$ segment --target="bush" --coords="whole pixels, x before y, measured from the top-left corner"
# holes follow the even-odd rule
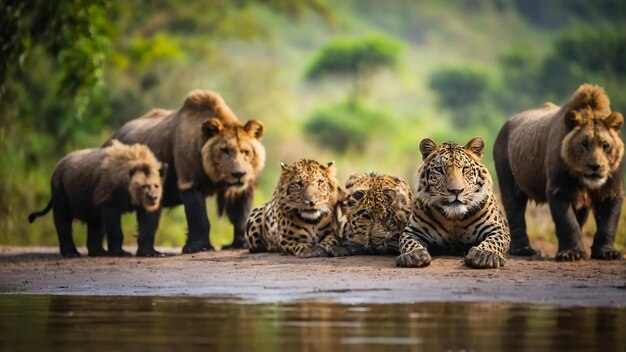
[[[451,111],[453,121],[456,126],[464,128],[469,126],[474,123],[490,122],[491,117],[485,115],[484,111],[487,104],[487,96],[490,86],[487,74],[481,70],[474,68],[461,66],[463,67],[447,67],[434,72],[430,77],[429,86],[438,94],[440,107]]]
[[[348,102],[343,102],[319,110],[313,113],[311,117],[305,122],[304,129],[306,133],[312,136],[317,143],[338,152],[345,152],[351,149],[362,151],[367,144],[368,140],[376,130],[391,128],[390,118],[383,112],[369,109],[359,105],[354,105]]]
[[[341,38],[335,39],[324,46],[313,61],[306,74],[307,79],[315,79],[327,75],[342,75],[357,76],[371,72],[376,69],[384,67],[393,67],[397,64],[398,55],[402,49],[402,45],[398,42],[392,39],[379,35],[373,35],[361,39]]]
[[[485,93],[489,87],[487,75],[484,71],[475,68],[460,66],[462,67],[451,67],[443,68],[433,73],[430,78],[429,87],[435,91],[440,97],[440,106],[454,110],[461,109],[474,105],[483,101]]]

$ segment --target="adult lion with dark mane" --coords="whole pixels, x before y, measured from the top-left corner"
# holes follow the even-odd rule
[[[558,244],[557,261],[570,261],[584,259],[588,256],[582,244],[581,228],[592,208],[597,225],[590,257],[598,259],[622,259],[622,254],[613,246],[622,204],[622,161],[624,146],[619,136],[624,121],[621,113],[611,111],[609,98],[601,87],[583,83],[567,103],[561,107],[548,103],[539,108],[525,111],[510,118],[501,129],[494,146],[494,156],[502,198],[508,219],[512,237],[510,254],[529,256],[537,253],[529,244],[524,215],[528,199],[541,203],[548,202],[556,228]]]
[[[188,237],[182,253],[191,253],[212,249],[209,239],[210,226],[207,214],[205,197],[216,194],[219,214],[226,213],[234,226],[233,248],[245,247],[245,224],[250,211],[257,178],[265,163],[265,151],[261,141],[264,131],[263,125],[254,119],[242,124],[218,94],[204,90],[194,90],[187,95],[182,107],[174,111],[155,109],[142,116],[127,123],[114,133],[106,144],[115,139],[127,144],[134,143],[146,144],[159,160],[170,165],[164,188],[162,207],[170,207],[183,204],[188,225]],[[160,210],[152,213],[138,212],[139,231],[137,255],[144,256],[161,255],[154,248],[154,237],[161,214]]]

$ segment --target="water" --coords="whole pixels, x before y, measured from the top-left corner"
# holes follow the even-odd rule
[[[626,351],[626,309],[565,307],[503,303],[453,303],[369,304],[350,305],[320,301],[257,304],[238,300],[189,297],[112,297],[24,295],[1,295],[0,300],[0,349],[4,351],[42,350],[51,351],[131,351],[140,350],[163,351],[179,350],[226,351],[286,351],[293,350],[316,351],[538,351],[587,351],[591,350]]]

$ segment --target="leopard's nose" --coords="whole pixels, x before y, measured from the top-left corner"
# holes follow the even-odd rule
[[[446,190],[452,194],[454,194],[456,196],[460,195],[464,190],[464,188],[449,188]]]

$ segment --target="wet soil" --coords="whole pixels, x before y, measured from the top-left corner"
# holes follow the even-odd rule
[[[250,254],[244,250],[211,251],[188,255],[179,255],[179,249],[160,248],[171,255],[160,258],[137,258],[86,257],[67,259],[60,257],[56,247],[0,247],[0,293],[117,296],[187,296],[239,298],[256,302],[288,302],[311,299],[348,303],[478,302],[510,302],[552,304],[564,306],[595,306],[626,307],[626,261],[608,261],[590,260],[568,263],[556,262],[549,257],[532,259],[517,257],[509,257],[504,268],[492,270],[477,270],[464,267],[461,257],[435,257],[430,266],[418,269],[396,268],[394,256],[357,256],[353,257],[300,259],[273,253]],[[541,252],[549,254],[554,251],[554,246],[545,244]]]

